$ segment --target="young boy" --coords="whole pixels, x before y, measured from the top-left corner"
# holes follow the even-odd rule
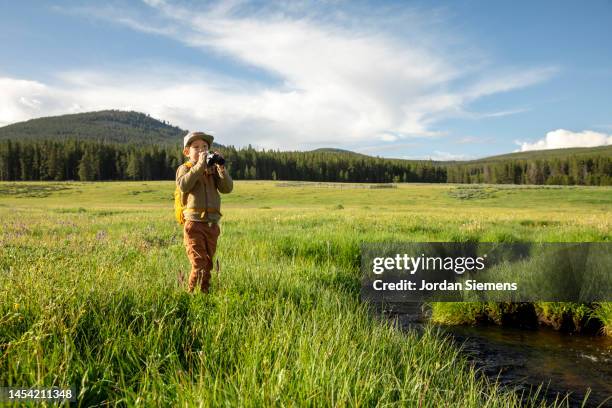
[[[206,158],[213,141],[213,136],[200,132],[190,132],[184,138],[184,155],[188,157],[191,166],[184,164],[178,167],[176,174],[176,183],[182,194],[185,221],[184,228],[184,242],[187,254],[191,264],[191,271],[188,283],[188,289],[191,293],[199,282],[202,293],[208,293],[214,256],[220,231],[219,222],[222,215],[220,211],[221,199],[219,193],[230,193],[233,188],[233,181],[223,165],[216,163],[209,167]]]

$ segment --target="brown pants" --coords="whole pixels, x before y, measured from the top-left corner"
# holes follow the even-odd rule
[[[191,271],[188,282],[189,286],[188,291],[192,292],[199,281],[200,288],[203,293],[208,293],[213,265],[213,258],[216,251],[217,241],[220,234],[220,229],[219,225],[215,223],[211,223],[192,221],[187,220],[184,225],[184,242],[187,254],[191,264]]]

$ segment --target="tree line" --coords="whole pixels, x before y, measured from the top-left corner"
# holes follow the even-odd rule
[[[612,185],[612,156],[601,154],[594,154],[590,156],[576,156],[530,159],[506,159],[499,162],[452,165],[447,166],[447,183],[490,183],[494,184],[579,185],[607,186]]]
[[[227,160],[226,166],[234,179],[324,181],[335,182],[415,182],[446,183],[557,184],[612,185],[612,159],[609,154],[595,153],[586,156],[546,157],[539,159],[508,159],[492,162],[468,162],[464,163],[386,159],[347,152],[314,151],[310,152],[291,151],[257,150],[251,147],[237,148],[230,146],[218,148]],[[157,180],[174,179],[177,167],[186,160],[180,146],[146,145],[131,143],[126,144],[74,139],[68,140],[0,140],[0,181],[33,180],[77,180],[84,181],[107,180]]]

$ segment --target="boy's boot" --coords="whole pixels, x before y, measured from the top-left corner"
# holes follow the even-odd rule
[[[210,282],[211,274],[209,270],[203,269],[196,269],[192,271],[189,280],[189,286],[188,291],[192,294],[196,286],[199,286],[202,293],[209,293]]]

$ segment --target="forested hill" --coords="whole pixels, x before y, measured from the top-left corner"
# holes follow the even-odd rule
[[[225,156],[230,174],[237,179],[324,181],[339,182],[399,182],[520,184],[589,185],[612,185],[612,146],[548,150],[514,153],[469,161],[451,161],[386,159],[334,148],[326,148],[309,151],[288,151],[256,150],[251,147],[220,146],[215,146]],[[184,160],[179,144],[186,131],[138,112],[102,111],[37,119],[0,128],[0,181],[25,180],[140,180],[173,179],[177,168]]]
[[[488,157],[476,160],[460,162],[446,162],[446,182],[464,183],[536,184],[570,185],[575,184],[598,185],[612,185],[612,146],[598,146],[600,147],[555,149],[520,152]]]
[[[352,155],[358,157],[370,157],[364,154],[355,152],[348,150],[336,148],[319,148],[314,150],[312,150],[308,152],[315,153],[330,153],[347,154]]]
[[[601,155],[612,157],[612,145],[608,146],[587,147],[573,148],[565,148],[542,150],[536,150],[521,152],[510,153],[482,158],[460,163],[469,164],[477,164],[488,163],[511,160],[536,160],[572,157],[589,157]]]
[[[132,111],[107,110],[100,111],[39,118],[17,123],[0,128],[0,140],[4,139],[23,140],[59,140],[76,139],[120,143],[135,143],[171,145],[178,145],[186,131],[169,123],[155,119],[146,114]]]

